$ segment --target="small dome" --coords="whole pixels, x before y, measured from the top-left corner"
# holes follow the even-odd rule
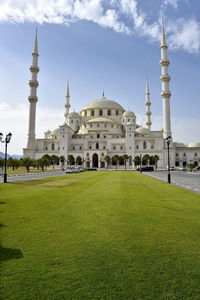
[[[192,148],[193,146],[195,148],[200,147],[200,142],[193,142],[189,144],[188,143],[188,147]]]
[[[80,118],[80,117],[79,113],[78,113],[74,111],[74,112],[69,113],[68,117],[71,118]]]
[[[93,123],[100,122],[109,123],[113,123],[114,121],[114,120],[107,118],[102,117],[98,117],[96,118],[91,119],[86,123]]]
[[[180,142],[174,142],[174,146],[177,147],[186,147],[186,145]]]
[[[103,98],[95,100],[86,105],[83,110],[90,109],[101,108],[116,109],[124,111],[123,107],[119,104],[116,102],[112,100],[110,100],[105,97],[103,97]]]
[[[55,129],[51,132],[52,137],[53,136],[56,136],[60,134],[60,132],[59,128]]]
[[[123,113],[122,117],[135,117],[135,116],[134,112],[130,111],[131,110],[127,110]]]
[[[143,134],[149,134],[149,129],[145,128],[141,126],[142,127],[137,128],[135,131],[136,133]]]
[[[135,124],[131,121],[126,124],[126,125],[131,126]]]

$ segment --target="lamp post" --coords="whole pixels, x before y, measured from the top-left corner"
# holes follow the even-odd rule
[[[7,183],[7,144],[10,142],[12,135],[11,133],[7,134],[4,140],[3,139],[3,135],[4,134],[0,133],[0,141],[3,143],[5,143],[5,150],[4,165],[4,183]]]
[[[140,173],[142,173],[142,154],[140,154]]]
[[[171,136],[169,136],[164,140],[166,140],[168,151],[168,183],[171,183],[171,179],[170,166],[170,161],[169,148],[171,140]]]

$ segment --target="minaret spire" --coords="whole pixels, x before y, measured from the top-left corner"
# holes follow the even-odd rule
[[[30,95],[28,98],[30,104],[29,108],[29,124],[28,139],[28,143],[27,148],[30,149],[35,150],[35,129],[36,109],[36,104],[38,100],[37,93],[37,88],[39,84],[37,80],[37,75],[39,71],[38,62],[39,53],[38,52],[37,28],[36,30],[35,39],[33,51],[32,56],[32,65],[30,66],[31,76],[31,80],[29,81],[30,91]]]
[[[66,111],[64,117],[65,115],[65,120],[69,114],[70,104],[70,92],[69,83],[69,79],[68,81],[67,87],[66,100],[66,104],[65,105]]]
[[[170,62],[167,57],[167,49],[168,47],[166,41],[165,33],[164,24],[162,24],[161,47],[160,45],[161,53],[161,58],[160,63],[162,71],[162,75],[161,75],[160,79],[162,83],[162,89],[161,96],[163,100],[163,137],[166,138],[171,135],[171,128],[170,109],[170,101],[171,93],[169,89],[169,85],[170,77],[168,74],[168,67],[170,63]]]
[[[151,117],[151,113],[150,106],[151,108],[150,93],[148,79],[146,81],[146,103],[145,101],[146,109],[146,125],[149,130],[151,130],[151,124],[152,126]]]

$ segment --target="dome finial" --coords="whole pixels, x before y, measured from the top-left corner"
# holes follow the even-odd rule
[[[103,88],[102,98],[105,99],[105,97],[106,99],[104,90]]]

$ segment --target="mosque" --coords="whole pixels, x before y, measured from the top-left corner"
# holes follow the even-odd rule
[[[163,106],[163,130],[151,130],[151,108],[150,93],[148,81],[146,83],[146,127],[137,125],[136,116],[133,111],[127,110],[118,103],[105,97],[103,92],[102,98],[93,101],[88,104],[79,112],[70,112],[70,92],[68,83],[65,106],[64,123],[54,130],[45,132],[43,139],[36,139],[35,128],[36,116],[37,90],[38,86],[37,75],[39,71],[38,62],[38,43],[36,34],[30,69],[32,76],[31,80],[29,81],[30,93],[28,100],[30,104],[29,111],[29,126],[27,147],[23,150],[24,156],[36,159],[40,158],[46,154],[59,156],[64,156],[67,164],[68,155],[73,155],[77,164],[81,164],[86,167],[104,168],[108,166],[104,157],[108,156],[111,158],[116,155],[122,156],[126,154],[129,157],[127,165],[128,168],[134,168],[134,158],[137,156],[142,157],[147,154],[151,156],[157,155],[159,157],[158,164],[158,168],[166,168],[168,164],[168,150],[167,141],[170,141],[169,148],[170,165],[177,167],[184,167],[189,163],[193,163],[198,167],[200,164],[200,142],[185,144],[178,142],[173,142],[171,129],[170,106],[170,101],[171,93],[169,89],[170,76],[168,74],[168,67],[170,62],[167,56],[167,47],[164,26],[162,26],[161,47],[161,57],[160,64],[162,73],[160,78],[162,85],[162,90],[161,94]]]

